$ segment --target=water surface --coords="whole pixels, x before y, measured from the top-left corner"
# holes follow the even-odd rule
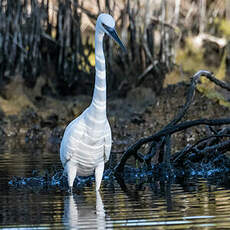
[[[26,145],[17,141],[5,144],[0,149],[0,228],[5,229],[112,229],[116,228],[123,229],[129,229],[132,227],[138,229],[230,229],[230,189],[225,186],[221,186],[214,182],[211,183],[201,178],[171,183],[157,182],[153,184],[146,183],[142,183],[138,180],[121,187],[115,179],[104,180],[102,186],[100,194],[95,192],[94,182],[86,184],[85,186],[75,190],[74,194],[70,195],[64,190],[58,187],[20,186],[13,186],[8,183],[15,176],[30,177],[38,172],[39,174],[46,173],[54,168],[61,168],[58,151],[52,151],[46,146]]]

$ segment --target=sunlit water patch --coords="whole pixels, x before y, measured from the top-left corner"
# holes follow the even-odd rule
[[[120,184],[108,173],[103,181],[100,194],[95,192],[94,178],[89,178],[88,182],[80,178],[77,182],[73,195],[68,194],[67,190],[67,186],[60,186],[62,174],[62,168],[59,158],[58,152],[51,152],[46,148],[31,147],[27,148],[16,144],[15,146],[2,146],[0,152],[0,228],[5,229],[112,229],[116,228],[123,229],[129,229],[131,228],[142,229],[230,229],[230,189],[221,182],[217,181],[208,182],[203,179],[195,179],[175,181],[171,183],[163,181],[148,182],[139,178],[133,179],[128,183]]]

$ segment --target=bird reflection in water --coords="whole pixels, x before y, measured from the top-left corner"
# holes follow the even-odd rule
[[[104,208],[103,202],[100,194],[97,190],[96,195],[96,206],[84,199],[84,202],[78,202],[83,199],[81,199],[76,195],[71,194],[65,197],[64,217],[63,218],[64,225],[65,225],[70,229],[82,229],[80,228],[89,229],[106,229],[105,213]]]

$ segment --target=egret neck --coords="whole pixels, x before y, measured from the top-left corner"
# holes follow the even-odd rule
[[[98,32],[96,29],[95,38],[95,83],[92,101],[89,107],[89,112],[88,114],[91,126],[91,127],[96,128],[104,127],[107,118],[106,115],[106,78],[105,61],[103,49],[103,41],[104,33],[102,32]],[[92,121],[91,117],[94,117],[94,120]]]

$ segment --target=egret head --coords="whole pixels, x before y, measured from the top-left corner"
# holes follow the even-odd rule
[[[122,42],[118,36],[116,31],[115,28],[115,21],[111,15],[102,13],[104,14],[102,14],[99,15],[97,21],[96,26],[99,31],[105,33],[110,37],[116,41],[125,52],[126,50],[126,49]]]

